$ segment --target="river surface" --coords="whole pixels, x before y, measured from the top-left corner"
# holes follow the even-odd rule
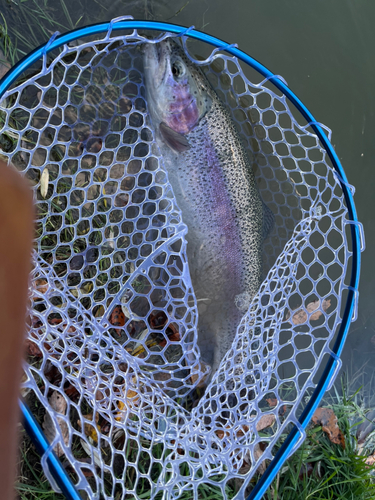
[[[355,199],[359,220],[364,224],[367,249],[362,258],[358,319],[352,324],[343,355],[343,367],[354,387],[364,383],[367,403],[374,405],[375,384],[373,373],[375,354],[375,309],[373,303],[375,294],[374,263],[375,232],[374,227],[375,199],[374,193],[375,183],[375,54],[375,2],[370,0],[196,0],[168,2],[139,2],[82,0],[77,2],[56,0],[44,2],[50,22],[44,36],[35,22],[39,15],[41,25],[47,26],[42,9],[31,17],[25,14],[27,7],[33,8],[33,1],[0,0],[0,11],[6,21],[11,40],[16,41],[14,31],[35,33],[35,37],[28,37],[29,47],[21,40],[17,40],[20,51],[15,56],[15,60],[48,39],[48,35],[57,29],[63,32],[75,26],[107,21],[114,17],[130,14],[139,19],[156,19],[197,28],[231,43],[236,42],[240,48],[258,60],[276,74],[283,76],[291,88],[310,110],[317,121],[323,123],[333,130],[332,141],[349,181],[356,189]],[[53,28],[53,22],[62,24]]]

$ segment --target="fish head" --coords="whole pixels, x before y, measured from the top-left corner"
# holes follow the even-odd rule
[[[144,44],[144,65],[146,89],[148,106],[152,121],[156,127],[163,123],[164,131],[167,127],[177,134],[187,135],[195,127],[210,108],[212,103],[211,92],[209,84],[201,70],[188,58],[180,45],[169,38],[161,42]]]

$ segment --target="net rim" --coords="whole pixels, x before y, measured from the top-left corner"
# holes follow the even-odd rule
[[[281,77],[276,75],[258,61],[238,48],[235,44],[231,44],[194,28],[169,23],[131,19],[126,16],[104,23],[98,23],[74,30],[62,35],[54,34],[48,42],[40,46],[19,61],[0,81],[0,99],[19,76],[33,64],[53,50],[82,37],[126,29],[145,29],[170,33],[180,36],[186,36],[209,44],[234,56],[257,71],[268,80],[289,99],[302,115],[318,137],[323,147],[326,151],[338,176],[347,206],[353,247],[352,252],[353,262],[347,299],[341,325],[333,348],[325,369],[306,407],[299,420],[299,426],[293,428],[286,440],[246,500],[260,500],[286,460],[304,438],[306,429],[325,392],[333,383],[341,365],[340,357],[356,307],[360,274],[361,254],[364,245],[361,224],[358,220],[352,192],[339,159],[321,124],[315,120],[311,113]],[[67,498],[79,500],[80,497],[62,466],[51,450],[30,410],[21,400],[20,405],[26,427],[41,451],[49,451],[47,459],[58,484]]]

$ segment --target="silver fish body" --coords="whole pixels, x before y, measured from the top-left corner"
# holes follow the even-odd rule
[[[198,342],[204,359],[216,370],[221,360],[231,346],[240,320],[260,286],[263,236],[263,205],[256,186],[254,175],[230,115],[203,74],[187,57],[177,44],[171,41],[146,48],[145,59],[146,91],[152,122],[156,129],[162,154],[171,184],[184,221],[188,227],[187,248],[189,266],[192,282],[198,305]],[[183,64],[182,78],[176,79],[175,74]],[[155,79],[155,71],[159,71],[159,75]]]

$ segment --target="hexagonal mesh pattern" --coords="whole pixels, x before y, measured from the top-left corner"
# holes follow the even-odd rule
[[[0,151],[32,184],[37,211],[34,264],[31,276],[27,347],[23,392],[27,399],[43,409],[37,415],[55,452],[61,456],[79,491],[90,498],[186,498],[200,498],[201,489],[208,488],[227,498],[242,495],[251,478],[272,461],[277,438],[296,420],[307,390],[312,387],[340,320],[340,307],[349,256],[345,231],[347,211],[340,185],[316,136],[298,122],[285,99],[265,84],[251,84],[236,58],[214,54],[201,66],[230,112],[247,149],[263,199],[275,215],[275,224],[264,245],[264,282],[240,323],[234,343],[206,388],[208,367],[202,362],[197,342],[198,312],[187,261],[184,216],[177,205],[149,119],[143,80],[142,59],[137,45],[152,42],[135,31],[129,35],[79,42],[74,47],[66,46],[31,71],[6,92],[0,104]]]

